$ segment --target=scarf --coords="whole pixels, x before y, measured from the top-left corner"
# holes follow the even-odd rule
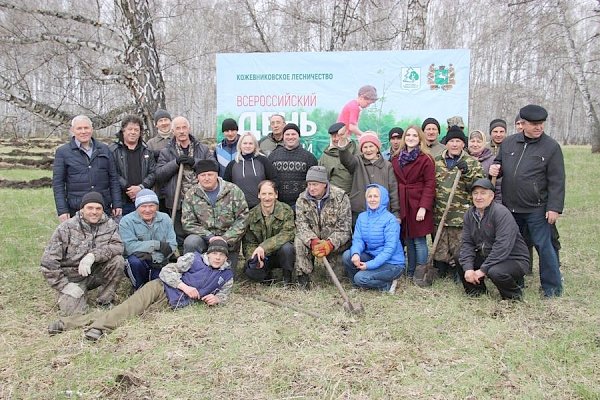
[[[401,150],[400,154],[399,155],[399,161],[401,166],[403,167],[412,162],[415,161],[420,154],[421,152],[419,147],[415,147],[413,150],[409,151],[408,152],[406,148]]]

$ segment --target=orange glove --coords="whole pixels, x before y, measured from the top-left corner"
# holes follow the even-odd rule
[[[311,251],[313,255],[313,256],[318,257],[317,252],[317,248],[321,240],[317,238],[313,238],[315,239],[311,239],[310,244]]]
[[[325,257],[330,254],[334,247],[330,240],[321,240],[317,245],[315,251],[313,251],[313,255],[316,257]]]

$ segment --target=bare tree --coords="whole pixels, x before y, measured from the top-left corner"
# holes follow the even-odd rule
[[[152,115],[157,108],[165,106],[164,86],[153,32],[148,0],[115,0],[114,3],[99,3],[99,9],[88,7],[85,14],[54,8],[28,7],[21,3],[0,1],[0,7],[8,17],[1,28],[0,41],[5,49],[16,55],[12,60],[5,59],[0,78],[0,90],[5,100],[42,118],[52,125],[65,125],[75,114],[88,113],[97,128],[103,128],[116,122],[127,112],[136,111],[144,117],[148,127],[153,128]],[[37,83],[57,70],[67,71],[66,77],[56,79],[60,92],[53,95],[38,96]],[[28,19],[37,20],[35,27],[25,29],[18,22]],[[102,96],[106,87],[120,94],[119,98]],[[106,20],[109,11],[113,11],[114,19]],[[118,89],[124,86],[127,92]]]
[[[569,59],[569,63],[576,81],[577,87],[582,99],[587,119],[590,125],[591,134],[592,152],[596,153],[600,152],[600,122],[596,108],[594,106],[592,96],[591,96],[586,76],[573,39],[571,34],[570,27],[567,21],[566,10],[563,2],[559,0],[557,9],[558,27],[562,36],[567,54]]]

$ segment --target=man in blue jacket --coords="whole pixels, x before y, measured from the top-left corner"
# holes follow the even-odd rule
[[[91,120],[86,115],[79,115],[72,119],[70,131],[73,135],[70,142],[59,147],[56,152],[54,162],[52,183],[56,207],[60,222],[64,222],[74,215],[80,208],[80,204],[84,195],[90,192],[99,192],[103,197],[105,208],[105,213],[114,217],[120,216],[122,212],[121,191],[116,166],[108,146],[92,138],[93,128]]]
[[[170,257],[177,249],[176,235],[170,217],[165,213],[158,211],[159,205],[159,198],[151,189],[143,189],[137,193],[135,201],[136,211],[125,216],[120,220],[119,231],[124,245],[127,261],[125,271],[135,291],[151,280],[158,278],[162,267],[168,263]]]
[[[494,164],[490,168],[489,175],[494,176],[502,176],[502,202],[512,213],[522,233],[526,230],[538,253],[541,287],[545,297],[561,296],[562,292],[562,282],[557,251],[552,242],[552,225],[556,223],[564,207],[565,187],[565,173],[563,156],[560,145],[544,132],[544,123],[548,115],[547,111],[539,105],[528,105],[520,109],[523,132],[509,136],[503,142]]]

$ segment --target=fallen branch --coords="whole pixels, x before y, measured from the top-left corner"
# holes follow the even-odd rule
[[[267,303],[281,307],[287,308],[306,314],[312,317],[317,319],[321,319],[322,317],[321,315],[312,311],[306,310],[291,304],[285,303],[281,301],[261,296],[249,296],[256,300],[262,301]]]

